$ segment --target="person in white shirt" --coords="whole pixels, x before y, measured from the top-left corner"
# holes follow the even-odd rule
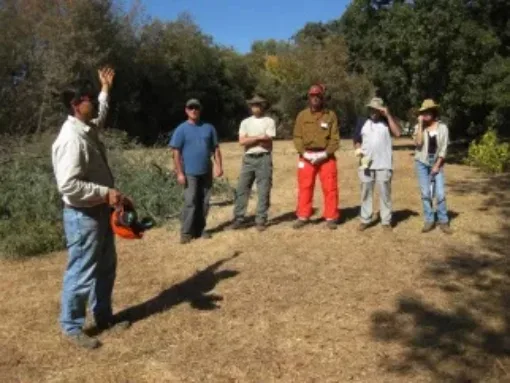
[[[401,128],[387,109],[382,99],[377,97],[372,99],[367,106],[369,110],[369,118],[358,126],[354,136],[355,153],[360,159],[360,166],[358,170],[361,184],[361,204],[360,215],[361,223],[359,227],[360,232],[366,230],[372,223],[374,183],[378,185],[380,197],[380,216],[383,228],[391,231],[392,225],[392,213],[391,184],[393,164],[392,157],[392,141],[391,134],[397,137],[401,135]]]
[[[252,116],[243,120],[241,123],[239,131],[239,142],[244,148],[244,153],[241,171],[236,192],[235,206],[234,211],[234,221],[231,228],[235,230],[242,228],[245,223],[245,216],[249,199],[254,182],[256,182],[258,195],[258,202],[256,218],[256,226],[259,231],[264,231],[267,226],[268,212],[270,205],[270,196],[272,185],[273,164],[272,161],[272,142],[276,134],[275,120],[265,115],[265,110],[267,107],[267,101],[263,98],[259,96],[254,96],[248,103],[251,110]]]
[[[78,346],[91,349],[99,347],[101,342],[88,336],[82,331],[85,321],[87,300],[90,302],[97,328],[101,330],[110,328],[114,325],[124,328],[129,326],[128,322],[115,323],[112,311],[112,294],[116,271],[116,254],[114,237],[110,223],[111,207],[123,204],[132,205],[132,201],[114,188],[114,179],[107,160],[105,148],[98,135],[100,129],[105,125],[108,109],[108,94],[114,78],[114,71],[109,68],[99,70],[99,77],[102,87],[98,98],[99,109],[97,118],[93,118],[96,112],[95,97],[91,84],[85,83],[78,84],[63,92],[62,99],[70,113],[52,147],[52,162],[58,188],[64,203],[63,220],[69,256],[66,270],[64,275],[60,321],[63,332]]]

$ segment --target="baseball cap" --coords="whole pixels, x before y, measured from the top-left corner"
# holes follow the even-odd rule
[[[202,107],[202,106],[199,100],[194,98],[187,100],[185,107],[186,106],[187,108],[192,106],[196,106],[200,108]]]

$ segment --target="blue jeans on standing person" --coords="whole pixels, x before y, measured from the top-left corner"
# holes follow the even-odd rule
[[[63,214],[68,253],[68,264],[64,275],[60,323],[65,334],[74,335],[81,332],[85,322],[87,301],[89,301],[97,325],[109,324],[112,319],[112,294],[116,272],[116,254],[114,236],[110,224],[110,209],[106,204],[94,207],[88,208],[65,208]]]
[[[445,187],[444,166],[441,167],[439,173],[433,175],[430,173],[435,162],[435,156],[431,155],[429,159],[428,165],[416,159],[415,164],[416,170],[418,177],[425,221],[427,223],[434,223],[433,197],[431,194],[431,183],[433,179],[435,183],[434,191],[437,207],[437,217],[440,224],[448,224],[449,221],[446,202]]]

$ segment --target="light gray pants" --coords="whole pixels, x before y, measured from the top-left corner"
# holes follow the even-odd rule
[[[390,225],[392,217],[391,186],[392,170],[368,170],[359,169],[358,171],[361,184],[361,201],[360,218],[363,223],[367,224],[372,221],[373,209],[373,193],[375,184],[377,184],[380,196],[380,211],[381,223],[384,225]]]

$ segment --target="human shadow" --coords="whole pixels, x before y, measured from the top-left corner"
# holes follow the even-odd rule
[[[138,322],[156,314],[167,311],[176,306],[183,303],[189,303],[192,308],[199,310],[214,310],[220,308],[217,302],[222,301],[223,297],[217,294],[211,293],[218,283],[226,279],[232,278],[238,275],[240,271],[228,269],[219,270],[225,263],[239,256],[241,252],[236,252],[231,256],[220,260],[202,270],[198,271],[193,275],[187,279],[168,288],[149,300],[128,308],[115,315],[117,321],[128,320],[132,323]]]
[[[400,293],[396,300],[395,307],[390,310],[376,310],[371,317],[373,338],[377,341],[399,345],[399,351],[388,352],[380,360],[381,366],[390,372],[402,376],[409,382],[414,375],[428,371],[436,382],[462,382],[509,381],[510,373],[510,260],[508,256],[510,247],[510,224],[504,221],[510,212],[510,196],[507,191],[510,184],[510,175],[488,177],[484,180],[477,179],[454,185],[457,191],[482,193],[485,197],[483,204],[496,209],[501,221],[499,229],[492,233],[474,233],[479,239],[476,246],[460,243],[448,247],[444,258],[435,257],[425,265],[422,276],[427,282],[428,288],[438,289],[444,298],[440,305],[414,292]],[[493,205],[496,198],[500,205]]]
[[[392,217],[393,225],[397,226],[413,217],[419,216],[419,213],[413,210],[407,209],[400,209],[402,210],[397,210],[392,213]]]

